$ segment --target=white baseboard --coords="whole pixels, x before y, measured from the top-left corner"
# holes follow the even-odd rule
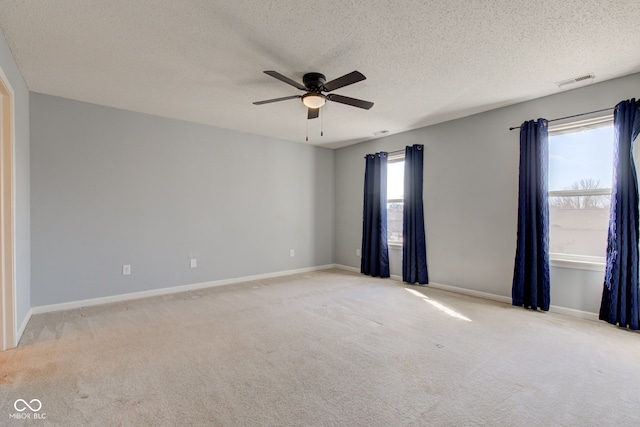
[[[512,304],[512,300],[511,297],[478,291],[454,286],[431,282],[428,286],[435,289],[438,289],[469,296],[495,301],[508,304]],[[549,311],[553,313],[561,314],[588,320],[598,320],[598,314],[559,306],[551,305]],[[361,272],[358,268],[337,264],[334,267],[341,269],[354,272]],[[401,276],[391,275],[391,279],[399,281],[403,281]]]
[[[461,288],[452,286],[435,283],[431,283],[428,285],[434,288],[467,295],[480,298],[491,300],[504,303],[511,305],[512,303],[512,298],[510,297]],[[549,312],[575,317],[583,319],[598,321],[598,314],[554,305],[550,305]]]
[[[428,286],[435,289],[439,289],[455,293],[486,299],[507,303],[511,304],[511,299],[507,297],[463,288],[447,285],[432,282],[427,285]],[[348,271],[360,273],[360,269],[353,267],[340,264],[335,264],[335,268],[336,268]],[[390,279],[397,281],[402,282],[402,277],[397,275],[391,275]]]
[[[338,264],[327,264],[327,265],[268,273],[185,285],[117,295],[50,305],[32,307],[27,314],[16,334],[16,340],[18,343],[32,315],[111,303],[176,293],[213,287],[222,286],[255,280],[259,280],[304,273],[335,268],[356,273],[361,273],[359,268]],[[433,288],[469,296],[511,304],[510,297],[432,282],[428,286]],[[552,305],[549,311],[556,313],[589,320],[598,320],[598,314]],[[392,275],[391,280],[402,281],[401,276]]]
[[[24,330],[28,321],[32,314],[37,314],[60,311],[105,304],[170,294],[207,288],[227,285],[250,281],[266,279],[310,272],[329,269],[336,267],[334,263],[326,265],[254,275],[193,284],[181,285],[173,287],[163,288],[97,298],[81,300],[63,303],[32,307],[21,329]]]
[[[595,321],[599,321],[599,317],[598,313],[595,313],[578,310],[564,307],[551,305],[549,310],[550,312],[579,318],[589,320]]]
[[[474,297],[484,299],[495,301],[508,304],[512,304],[512,299],[506,296],[483,292],[454,286],[431,282],[428,286],[433,288]]]
[[[512,298],[510,297],[461,288],[452,286],[435,283],[430,283],[429,286],[434,288],[467,295],[480,298],[491,300],[504,303],[511,305],[512,303]],[[598,321],[598,314],[559,306],[551,305],[548,312],[550,312],[584,319]]]
[[[17,346],[20,341],[28,323],[31,318],[33,314],[33,309],[30,308],[28,312],[16,333],[15,341],[14,346]]]
[[[358,268],[353,267],[340,264],[334,264],[334,267],[339,269],[357,273],[360,273],[360,269]]]

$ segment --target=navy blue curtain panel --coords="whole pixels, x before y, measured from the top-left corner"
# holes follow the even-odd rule
[[[549,311],[550,299],[549,252],[548,230],[549,226],[548,185],[548,125],[545,118],[522,123],[520,130],[519,192],[518,203],[517,244],[512,291],[512,305]]]
[[[361,273],[372,276],[384,278],[390,277],[387,235],[387,164],[388,156],[386,152],[366,155],[364,189],[363,228],[361,258]]]
[[[423,203],[423,155],[424,151],[422,145],[414,145],[405,147],[404,185],[403,228],[403,267],[402,271],[403,281],[412,284],[427,284],[428,280]]]
[[[610,323],[636,330],[640,329],[640,304],[638,288],[638,218],[639,214],[637,177],[633,159],[633,141],[637,138],[640,131],[640,100],[631,99],[617,104],[614,113],[614,168],[606,261],[605,277],[599,318]]]

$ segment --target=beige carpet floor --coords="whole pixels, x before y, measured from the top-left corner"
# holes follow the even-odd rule
[[[0,425],[115,426],[634,426],[640,425],[640,334],[597,322],[538,312],[422,287],[410,287],[392,280],[375,279],[338,270],[330,270],[34,316],[27,327],[19,348],[0,353]],[[42,404],[37,412],[23,406],[35,398]],[[16,414],[30,414],[30,419],[16,419]]]

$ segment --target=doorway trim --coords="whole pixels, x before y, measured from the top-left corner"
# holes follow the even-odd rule
[[[14,137],[15,117],[14,92],[3,69],[0,66],[0,190],[0,350],[10,349],[17,345],[16,320],[15,240],[15,142]]]

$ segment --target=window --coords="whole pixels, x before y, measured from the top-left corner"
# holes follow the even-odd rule
[[[403,239],[403,215],[404,171],[404,154],[396,156],[389,156],[388,160],[387,175],[387,229],[388,243],[391,245],[402,245]]]
[[[588,264],[601,266],[605,261],[613,169],[613,129],[612,116],[549,127],[549,248],[551,260],[571,263],[562,266],[574,266],[580,262],[584,267]]]

